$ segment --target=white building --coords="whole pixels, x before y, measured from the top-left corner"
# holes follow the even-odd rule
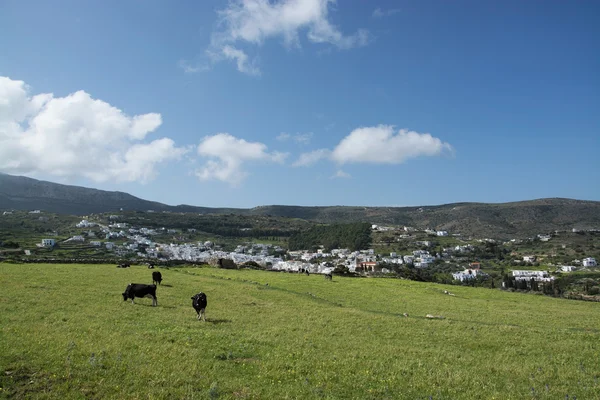
[[[523,259],[524,262],[535,262],[536,260],[536,256],[524,256]]]
[[[512,274],[516,281],[525,280],[529,281],[533,278],[536,281],[551,281],[555,278],[549,275],[548,271],[544,271],[516,270],[512,270]]]
[[[109,250],[114,248],[114,246],[115,246],[113,242],[105,242],[104,244],[107,250],[108,248]]]
[[[102,246],[102,242],[98,241],[90,241],[90,245],[98,247]]]
[[[583,266],[586,267],[596,267],[597,265],[597,263],[595,259],[591,257],[590,257],[583,259]]]
[[[437,230],[436,235],[442,237],[448,236],[448,232],[446,231],[438,231]]]
[[[575,266],[571,266],[563,265],[565,266],[561,266],[560,269],[561,272],[572,272],[577,269],[576,268]]]
[[[463,271],[457,272],[452,274],[453,278],[462,282],[466,281],[464,280],[474,279],[478,276],[482,276],[487,275],[478,269],[466,269]]]
[[[95,223],[90,223],[87,219],[83,219],[83,220],[76,224],[76,227],[81,228],[88,227],[92,227],[96,225]]]
[[[427,255],[424,255],[419,258],[417,263],[415,263],[415,266],[418,267],[423,268],[427,267],[435,261],[435,258],[431,256]]]
[[[398,258],[392,257],[394,258],[389,257],[385,257],[381,260],[385,263],[398,264],[403,264],[403,262],[402,258]]]
[[[41,243],[43,247],[51,247],[55,246],[56,241],[54,240],[56,239],[42,239],[42,243]]]

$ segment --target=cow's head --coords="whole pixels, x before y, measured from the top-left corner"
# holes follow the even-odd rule
[[[124,301],[126,301],[128,299],[131,286],[131,285],[132,284],[128,285],[126,289],[122,294]]]

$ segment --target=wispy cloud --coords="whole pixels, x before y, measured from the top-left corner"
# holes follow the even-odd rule
[[[320,149],[309,152],[303,153],[299,156],[298,160],[293,163],[292,166],[297,167],[306,167],[314,164],[323,159],[326,159],[330,157],[330,150],[326,149]]]
[[[288,133],[283,132],[275,138],[279,141],[285,141],[292,140],[297,143],[302,144],[309,144],[313,136],[313,132],[303,133],[290,134]]]
[[[261,73],[260,69],[258,68],[256,59],[250,61],[248,55],[244,51],[229,45],[227,45],[222,48],[222,55],[227,59],[236,61],[238,71],[250,75],[255,76],[259,76]]]
[[[201,72],[209,70],[211,68],[207,65],[203,65],[199,64],[193,65],[187,61],[185,60],[180,60],[178,63],[178,67],[182,69],[185,73],[189,73],[188,74]]]
[[[373,11],[372,16],[374,18],[382,18],[391,16],[400,12],[401,12],[401,9],[396,9],[382,10],[381,8],[377,8]]]
[[[335,3],[335,0],[231,0],[224,9],[218,11],[218,28],[211,36],[211,44],[207,52],[213,62],[217,62],[223,59],[235,60],[239,71],[251,75],[258,75],[260,71],[257,66],[248,62],[249,56],[244,50],[240,48],[240,44],[253,45],[261,45],[270,38],[281,38],[287,48],[300,47],[300,33],[306,30],[306,37],[310,43],[330,44],[340,49],[349,49],[354,47],[367,45],[371,37],[367,30],[359,29],[355,34],[345,35],[335,26],[330,22],[329,15],[330,5]]]
[[[347,173],[340,169],[338,170],[337,170],[335,174],[330,177],[330,179],[346,179],[351,178],[351,175]]]

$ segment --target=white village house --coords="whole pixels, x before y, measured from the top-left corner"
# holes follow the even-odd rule
[[[597,263],[595,259],[591,257],[590,257],[583,259],[583,266],[586,267],[596,267],[597,265]]]
[[[56,242],[55,239],[42,239],[41,245],[44,247],[51,247],[55,246]]]
[[[466,269],[463,271],[457,272],[452,274],[453,278],[462,282],[466,281],[464,280],[474,279],[478,276],[483,276],[487,275],[484,273],[479,269]]]
[[[530,270],[512,270],[512,274],[516,281],[525,280],[529,281],[533,278],[536,281],[548,282],[556,279],[550,275],[548,271]]]

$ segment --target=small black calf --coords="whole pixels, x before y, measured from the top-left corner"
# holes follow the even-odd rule
[[[205,310],[207,306],[207,295],[202,292],[201,292],[190,298],[193,300],[192,305],[198,315],[198,321],[202,318],[205,322],[206,321],[205,314]]]
[[[124,301],[131,299],[133,305],[134,303],[134,297],[141,297],[139,298],[147,297],[152,298],[152,305],[157,307],[156,285],[137,284],[131,283],[127,287],[123,293],[122,293]]]
[[[152,274],[152,276],[153,284],[157,284],[160,285],[162,280],[162,277],[161,272],[157,271],[153,271]]]
[[[330,273],[326,274],[324,276],[326,280],[332,280],[332,274]]]

